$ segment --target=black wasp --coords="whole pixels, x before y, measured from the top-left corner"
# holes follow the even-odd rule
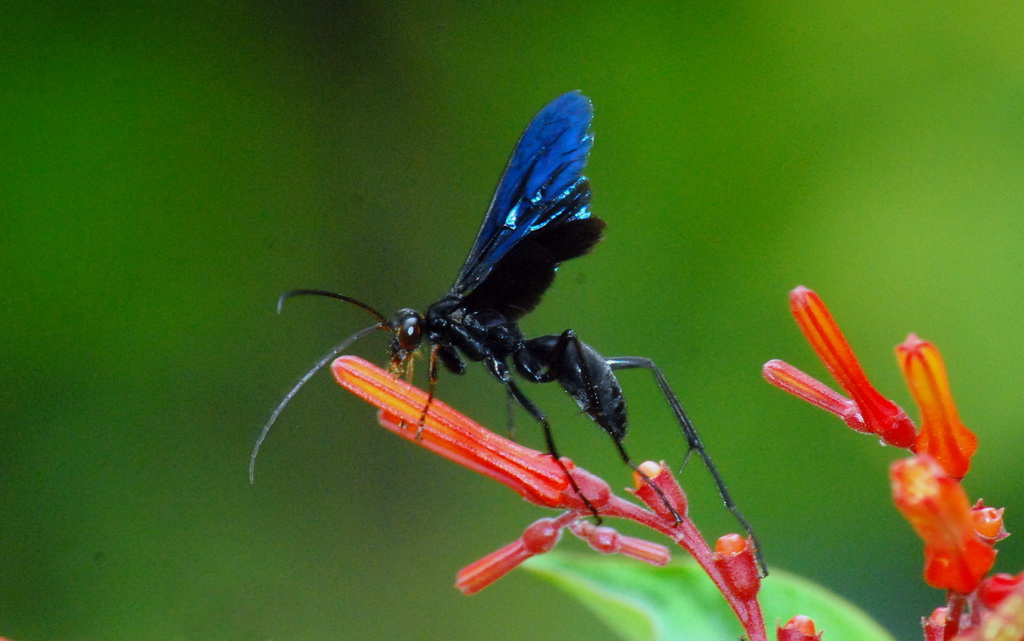
[[[354,304],[376,317],[379,322],[356,333],[334,348],[290,391],[275,410],[256,443],[250,463],[250,478],[260,444],[284,407],[312,375],[358,339],[378,329],[391,332],[391,371],[397,375],[407,370],[416,351],[424,343],[430,346],[428,403],[433,397],[440,363],[455,375],[464,373],[467,360],[481,363],[504,385],[510,397],[541,424],[549,454],[561,463],[546,414],[521,391],[516,377],[535,383],[558,382],[594,422],[610,435],[624,463],[637,470],[623,445],[627,427],[626,405],[615,370],[638,368],[650,369],[677,419],[689,445],[688,457],[695,451],[710,470],[724,503],[752,537],[751,528],[735,506],[694,427],[660,369],[651,359],[636,357],[605,358],[570,330],[527,340],[517,321],[533,309],[552,283],[559,263],[586,254],[600,239],[605,223],[590,212],[590,185],[582,173],[594,140],[589,130],[592,117],[592,103],[578,91],[557,97],[536,115],[522,135],[500,181],[471,250],[450,291],[423,313],[403,308],[390,319],[362,301],[328,291],[303,289],[286,292],[278,302],[300,295],[328,296]],[[566,472],[574,488],[591,510],[596,512]]]

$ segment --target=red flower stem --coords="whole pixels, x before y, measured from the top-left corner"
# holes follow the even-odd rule
[[[744,600],[735,595],[730,586],[712,559],[712,551],[694,523],[688,516],[683,515],[680,523],[676,525],[616,495],[612,495],[601,511],[602,516],[627,519],[650,528],[663,534],[671,539],[690,554],[714,583],[732,608],[751,641],[766,641],[766,631],[760,605],[756,598]],[[577,468],[574,474],[584,471]]]
[[[944,631],[944,639],[952,639],[959,633],[960,627],[960,623],[966,604],[966,595],[956,592],[950,591],[948,595],[947,604],[947,616]]]

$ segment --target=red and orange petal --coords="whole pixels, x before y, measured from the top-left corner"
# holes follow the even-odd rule
[[[916,432],[913,422],[899,406],[879,393],[868,380],[853,351],[826,306],[817,294],[801,285],[790,292],[790,302],[791,310],[801,330],[819,357],[842,388],[855,402],[869,431],[879,436],[885,443],[898,447],[909,447],[915,442]]]
[[[566,474],[551,457],[494,434],[440,401],[433,399],[419,439],[417,425],[427,401],[427,393],[360,358],[353,356],[343,356],[333,362],[332,371],[338,383],[352,393],[379,408],[381,425],[396,434],[460,464],[492,478],[508,486],[528,500],[549,507],[565,507],[566,496],[572,494]],[[568,468],[572,469],[572,463],[564,460]]]
[[[972,593],[994,564],[995,550],[977,535],[968,499],[959,483],[945,472],[942,467],[928,456],[922,455],[894,462],[890,470],[894,503],[925,543],[925,580],[931,586],[966,594]]]
[[[995,558],[995,550],[978,540],[966,540],[962,549],[954,550],[925,545],[925,564],[924,579],[927,584],[938,589],[946,589],[965,594],[971,593],[993,566]]]
[[[948,474],[958,479],[963,478],[969,469],[971,458],[977,449],[978,443],[977,437],[961,422],[951,393],[946,369],[940,353],[934,344],[912,334],[896,348],[897,358],[914,399],[921,412],[920,432],[912,449],[916,454],[927,454],[939,462]]]
[[[988,577],[983,581],[978,589],[978,599],[986,608],[993,609],[998,607],[1007,596],[1024,583],[1024,572],[1017,575],[1013,575],[1006,573],[997,573]]]

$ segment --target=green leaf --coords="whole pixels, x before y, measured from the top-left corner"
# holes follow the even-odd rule
[[[709,579],[692,560],[676,562],[660,569],[627,558],[550,553],[529,560],[524,567],[550,581],[578,599],[627,641],[723,640],[734,641],[743,633],[733,612]],[[764,581],[759,599],[765,614],[770,638],[774,638],[773,627],[799,614],[811,617],[826,639],[849,641],[893,641],[893,637],[855,606],[822,587],[799,577],[773,569]]]

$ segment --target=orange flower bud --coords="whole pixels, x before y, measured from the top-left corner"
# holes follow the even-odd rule
[[[1004,526],[1003,516],[1004,508],[985,507],[980,499],[972,508],[971,512],[975,530],[982,539],[991,545],[1009,536]]]

